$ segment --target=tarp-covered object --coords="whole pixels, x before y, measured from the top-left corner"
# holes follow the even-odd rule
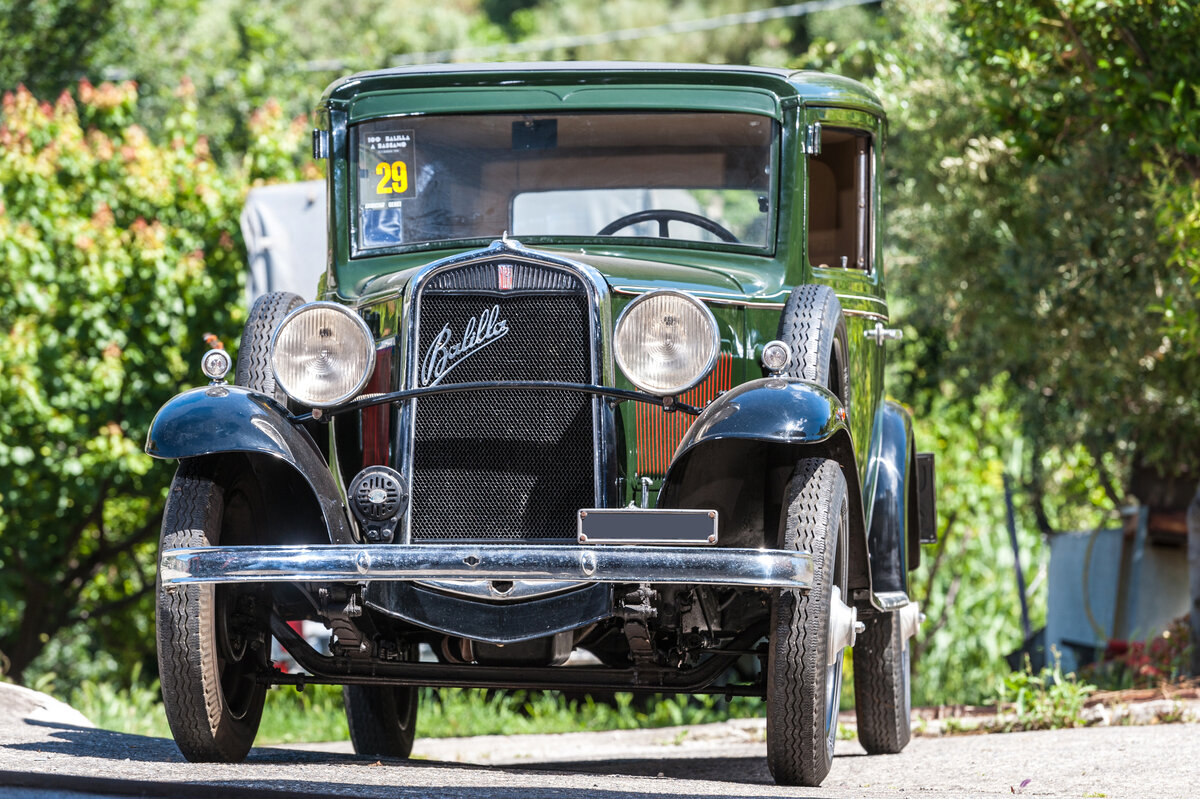
[[[241,226],[248,253],[247,306],[251,306],[256,298],[271,291],[291,291],[308,300],[315,300],[320,277],[326,267],[326,203],[324,182],[320,180],[258,187],[249,192],[241,218]]]

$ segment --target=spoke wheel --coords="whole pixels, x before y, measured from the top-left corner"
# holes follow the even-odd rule
[[[786,502],[780,521],[780,549],[807,551],[813,556],[814,584],[810,591],[776,590],[772,603],[767,680],[767,730],[768,766],[777,783],[784,785],[819,786],[832,765],[842,676],[842,648],[830,651],[831,620],[834,602],[840,602],[847,585],[846,537],[848,528],[847,485],[836,461],[814,458],[800,461],[787,487]]]
[[[257,676],[267,667],[265,635],[268,600],[259,592],[239,586],[195,585],[166,589],[158,582],[156,620],[159,668],[165,712],[174,738],[184,757],[195,762],[239,762],[251,749],[261,718],[266,689]],[[225,543],[250,543],[262,517],[250,474],[244,471],[223,486],[189,462],[183,462],[173,481],[165,512],[159,551],[183,547],[201,547]]]

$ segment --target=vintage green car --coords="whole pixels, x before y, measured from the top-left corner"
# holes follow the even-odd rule
[[[238,352],[235,383],[225,382],[230,356],[213,349],[202,366],[211,383],[172,398],[154,420],[146,451],[179,462],[161,537],[157,625],[163,696],[175,741],[189,760],[236,761],[251,747],[270,685],[340,683],[355,749],[364,755],[406,757],[412,748],[419,685],[766,696],[769,767],[781,784],[819,785],[832,765],[844,648],[853,646],[859,739],[869,752],[899,752],[910,738],[908,641],[920,623],[906,580],[935,531],[932,458],[915,453],[910,414],[883,396],[889,315],[879,246],[879,178],[886,119],[877,98],[853,80],[816,73],[715,66],[562,63],[418,67],[357,74],[330,85],[318,109],[313,154],[327,163],[329,263],[315,303],[284,292],[265,295],[251,309]],[[329,652],[314,649],[289,623],[319,620],[333,631]],[[269,659],[274,636],[304,671],[284,672]]]

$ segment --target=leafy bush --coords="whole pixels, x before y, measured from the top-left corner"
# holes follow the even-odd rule
[[[138,93],[133,83],[92,85],[85,81],[51,105],[22,89],[5,94],[0,112],[0,345],[0,403],[6,410],[0,421],[0,666],[16,681],[59,632],[86,622],[90,639],[85,648],[108,651],[125,674],[152,654],[154,564],[158,525],[171,466],[151,460],[141,451],[153,414],[169,398],[200,376],[194,366],[204,346],[200,336],[209,329],[235,340],[244,312],[239,303],[243,266],[238,219],[248,178],[295,171],[293,156],[282,160],[278,150],[298,151],[297,134],[276,111],[253,118],[265,155],[251,153],[243,170],[223,171],[214,161],[197,123],[197,103],[189,83],[181,86],[176,107],[153,137],[136,123]]]
[[[1048,667],[1036,674],[1028,669],[1014,671],[1005,678],[999,696],[1002,703],[996,724],[1000,731],[1055,729],[1083,726],[1087,724],[1082,715],[1085,701],[1097,688],[1093,685],[1076,680],[1075,675],[1064,675],[1056,662],[1052,668]]]

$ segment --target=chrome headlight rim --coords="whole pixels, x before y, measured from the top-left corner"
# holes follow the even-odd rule
[[[651,394],[664,397],[680,395],[700,384],[712,371],[720,356],[720,333],[715,316],[709,307],[694,295],[680,289],[654,289],[638,295],[622,310],[613,327],[613,353],[618,366],[627,379],[637,388]],[[681,298],[699,310],[704,317],[711,335],[711,355],[692,381],[663,389],[656,389],[643,385],[635,380],[633,371],[628,367],[621,348],[616,344],[622,325],[638,306],[652,299],[668,295]]]
[[[333,408],[351,401],[363,391],[373,375],[375,364],[375,341],[374,336],[365,321],[349,307],[331,301],[315,301],[302,304],[288,313],[273,331],[270,343],[270,358],[272,374],[278,387],[291,399],[306,407],[324,409]],[[299,396],[289,389],[285,381],[281,380],[277,371],[275,358],[279,337],[283,330],[299,316],[315,309],[329,309],[352,320],[362,335],[366,357],[366,367],[353,389],[332,400],[318,402],[314,402],[309,398]]]

